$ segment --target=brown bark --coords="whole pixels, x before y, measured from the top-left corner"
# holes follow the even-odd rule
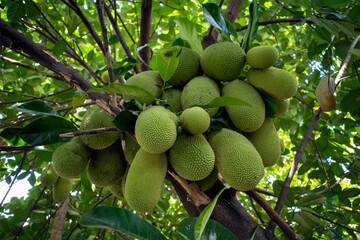
[[[151,30],[152,16],[152,1],[150,0],[142,0],[141,11],[140,33],[140,39],[139,46],[141,47],[149,43],[150,41]],[[149,65],[150,59],[150,47],[148,46],[140,50],[139,53],[140,58],[148,65]],[[140,66],[141,71],[146,71],[150,69],[144,64],[141,64],[141,68]]]
[[[68,207],[69,201],[69,199],[67,199],[61,206],[56,213],[52,228],[50,240],[62,240],[62,236],[65,220],[66,215]]]

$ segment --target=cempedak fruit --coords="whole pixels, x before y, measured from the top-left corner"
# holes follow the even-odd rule
[[[247,53],[246,56],[246,60],[248,64],[252,67],[260,69],[263,69],[268,68],[272,66],[278,61],[279,57],[279,53],[278,51],[275,47],[271,46],[259,46],[251,48]]]
[[[67,179],[60,177],[59,177],[53,187],[53,198],[55,202],[60,203],[64,202],[65,200],[69,198],[69,196],[71,189],[73,181],[72,179]]]
[[[132,209],[136,211],[142,212],[146,212],[154,208],[160,199],[163,186],[167,170],[167,158],[165,153],[157,154],[152,154],[147,152],[140,148],[136,155],[132,164],[129,169],[126,180],[125,185],[125,198],[127,202]]]
[[[230,42],[220,42],[211,45],[205,49],[201,56],[200,61],[201,67],[204,73],[210,78],[219,81],[230,81],[235,80],[239,76],[242,71],[245,64],[245,53],[243,49],[238,45],[234,43]]]
[[[107,186],[110,192],[117,197],[121,199],[123,199],[124,198],[123,193],[122,182],[122,178],[118,179],[120,180],[117,180],[114,184]]]
[[[275,99],[274,100],[276,103],[278,107],[278,111],[273,115],[275,116],[279,116],[283,114],[288,110],[289,106],[289,104],[290,100],[288,99],[283,100]]]
[[[251,142],[241,134],[229,129],[224,128],[219,131],[211,132],[209,136],[209,142],[215,153],[215,165],[226,183],[238,190],[245,191],[253,189],[260,181],[264,175],[264,168],[261,157]]]
[[[81,131],[86,130],[109,127],[115,127],[112,117],[103,110],[98,107],[99,106],[93,105],[95,106],[90,107],[85,114],[82,119],[80,129]],[[103,149],[107,148],[113,144],[118,140],[121,135],[120,130],[115,132],[110,132],[100,133],[88,135],[81,135],[80,137],[83,142],[89,147],[96,150]]]
[[[196,135],[197,134],[201,134],[208,130],[210,126],[210,117],[208,113],[203,108],[199,107],[192,107],[183,111],[183,112],[180,116],[180,123],[182,128],[189,133],[192,134]]]
[[[252,106],[244,105],[234,105],[226,106],[225,108],[233,124],[240,130],[244,132],[251,132],[255,131],[260,128],[264,121],[265,117],[265,105],[262,98],[255,88],[246,82],[238,80],[233,81],[228,83],[223,87],[222,91],[222,95],[236,98],[241,100],[251,105]]]
[[[215,166],[212,172],[211,172],[209,176],[197,182],[197,183],[202,191],[206,191],[212,188],[215,184],[218,179],[218,171]]]
[[[166,95],[166,98],[167,102],[170,106],[170,108],[174,113],[180,112],[182,111],[181,102],[181,95],[182,91],[179,89],[175,88],[171,88],[166,90],[165,91],[165,96],[162,96],[162,99],[164,99]]]
[[[290,98],[296,94],[297,88],[297,82],[295,77],[289,72],[285,70],[273,67],[265,69],[260,69],[250,68],[247,73],[247,77],[250,84],[257,88],[260,88],[271,97],[276,99],[280,99],[282,100]]]
[[[124,146],[123,153],[126,161],[130,164],[131,164],[137,152],[140,147],[138,143],[137,143],[135,139],[134,139],[130,136],[126,134],[124,138]]]
[[[58,175],[55,171],[53,167],[53,164],[48,164],[47,166],[42,169],[41,180],[41,184],[44,186],[51,186],[55,184],[59,176]]]

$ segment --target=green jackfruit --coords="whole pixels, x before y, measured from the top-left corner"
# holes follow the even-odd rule
[[[277,49],[275,47],[271,46],[259,46],[251,48],[247,53],[246,56],[246,60],[248,64],[252,67],[260,69],[263,69],[268,68],[274,65],[278,61],[279,57],[279,53]]]
[[[179,61],[178,66],[174,73],[168,81],[170,84],[176,87],[181,87],[183,86],[194,77],[201,75],[202,71],[200,65],[200,55],[196,52],[190,48],[182,47],[181,50],[179,57]]]
[[[99,187],[109,186],[116,183],[116,181],[120,179],[123,175],[125,171],[126,167],[126,162],[122,153],[121,148],[118,144],[114,144],[108,148],[102,150],[94,151],[88,165],[87,172],[88,179],[94,184]]]
[[[265,118],[265,106],[264,102],[262,98],[255,88],[254,88],[249,84],[243,81],[237,80],[228,83],[223,87],[222,91],[222,95],[236,98],[250,104],[252,106],[242,105],[234,105],[226,106],[225,108],[233,124],[240,130],[244,132],[251,132],[255,131],[261,127]]]
[[[257,88],[260,88],[271,97],[276,99],[280,99],[282,100],[290,98],[294,96],[297,90],[297,82],[295,77],[289,72],[285,70],[273,67],[264,69],[260,69],[250,68],[247,73],[247,77],[250,84]]]
[[[201,67],[204,73],[210,78],[219,81],[230,81],[235,80],[239,76],[242,71],[245,64],[245,53],[243,49],[237,44],[230,42],[220,42],[211,45],[204,50],[201,56],[200,61]]]
[[[53,166],[52,164],[48,164],[47,166],[42,169],[41,180],[41,184],[44,186],[51,186],[55,184],[59,176],[55,171]]]
[[[190,133],[195,135],[197,134],[201,134],[208,130],[210,126],[210,117],[209,115],[203,108],[199,107],[192,107],[183,111],[183,112],[180,116],[180,123],[182,128],[186,131]]]
[[[279,137],[278,137],[276,129],[271,119],[270,118],[266,118],[263,125],[256,131],[245,135],[252,143],[261,156],[264,166],[264,167],[268,167],[274,165],[279,159],[281,154],[280,141]]]
[[[280,145],[281,153],[282,155],[285,151],[285,145],[282,139],[280,139]]]
[[[196,77],[188,82],[183,89],[181,96],[181,105],[184,110],[193,106],[194,105],[204,105],[209,103],[216,98],[220,96],[220,91],[218,86],[216,82],[211,79],[207,77],[200,76]],[[218,110],[218,108],[211,108],[206,110],[210,116],[210,117],[214,117]]]
[[[144,71],[130,77],[125,83],[127,85],[136,86],[142,88],[147,91],[153,96],[156,98],[160,98],[161,94],[161,89],[162,81],[159,73],[155,71]],[[125,93],[124,92],[123,97],[125,100],[129,100],[134,99],[143,104],[149,105],[155,102],[155,100],[148,98],[140,96],[135,96]]]
[[[154,208],[160,199],[163,186],[167,170],[167,158],[165,153],[157,154],[152,154],[147,152],[140,148],[135,157],[133,162],[130,166],[125,184],[125,198],[130,207],[134,210],[140,212],[146,212]]]
[[[283,100],[275,99],[274,100],[276,103],[278,107],[278,109],[277,113],[274,114],[274,116],[279,116],[283,114],[288,110],[289,106],[289,104],[290,100],[288,99]]]
[[[124,197],[123,195],[122,182],[122,178],[121,178],[118,180],[113,184],[108,186],[107,187],[112,194],[121,199],[125,198]]]
[[[125,147],[123,153],[126,160],[129,164],[131,164],[137,152],[140,147],[140,145],[136,142],[137,141],[130,136],[129,135],[125,135],[124,140]]]
[[[71,179],[67,179],[60,177],[59,177],[53,187],[53,197],[54,201],[58,203],[62,203],[63,202],[69,198],[69,196],[73,182],[73,180]]]
[[[109,115],[103,110],[98,107],[99,106],[94,105],[88,109],[83,118],[81,122],[80,130],[89,130],[93,129],[111,127],[115,127],[113,122],[113,118]],[[109,132],[87,135],[81,135],[80,137],[83,142],[89,147],[96,150],[107,148],[113,144],[119,139],[121,135],[120,130],[115,132]]]
[[[253,189],[260,181],[264,175],[264,168],[261,157],[251,142],[241,134],[229,129],[224,128],[219,131],[211,132],[209,136],[209,142],[215,153],[215,165],[226,183],[238,190],[245,191]]]
[[[135,126],[135,135],[139,145],[146,151],[150,153],[162,153],[168,150],[175,143],[177,132],[177,128],[175,124],[173,119],[167,109],[161,106],[153,106],[146,110],[141,113],[136,121]]]
[[[173,112],[177,113],[182,111],[181,102],[181,94],[183,92],[179,89],[175,88],[171,88],[166,90],[165,89],[165,94],[166,98],[167,102],[170,106],[170,108]],[[162,99],[164,99],[165,98],[163,95]]]
[[[52,156],[53,165],[55,170],[57,174],[63,178],[71,179],[80,177],[83,172],[86,168],[90,157],[90,149],[81,141],[80,137],[75,137],[68,142],[64,143],[58,147],[55,151]]]
[[[206,178],[212,171],[214,167],[215,157],[214,152],[204,136],[200,134],[198,135],[189,135],[182,131],[182,132],[178,134],[177,140],[172,148],[170,148],[169,155],[169,160],[172,166],[177,173],[182,177],[189,180],[193,181],[197,181]]]
[[[209,176],[197,182],[197,183],[202,191],[206,191],[212,188],[215,184],[218,179],[218,171],[215,166],[212,172],[211,172]]]

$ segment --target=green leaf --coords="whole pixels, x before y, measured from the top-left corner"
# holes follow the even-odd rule
[[[318,205],[322,204],[327,198],[324,196],[317,194],[311,194],[299,199],[297,202],[297,206],[303,206]]]
[[[27,144],[21,139],[19,135],[22,130],[22,128],[10,128],[12,127],[4,129],[0,134],[0,138],[1,137],[7,142],[11,145],[14,146],[23,146]]]
[[[344,189],[341,193],[340,196],[346,198],[351,197],[355,197],[359,195],[360,193],[360,189],[358,188],[348,188]]]
[[[265,104],[266,113],[266,117],[274,117],[274,113],[275,115],[278,111],[279,107],[276,101],[265,93],[262,89],[257,89],[263,100]]]
[[[11,21],[15,22],[20,21],[20,19],[24,17],[26,12],[25,3],[24,5],[23,1],[17,0],[18,1],[13,1],[8,8],[7,13],[7,18]]]
[[[128,111],[122,111],[114,118],[113,122],[118,129],[124,132],[133,132],[135,128],[136,117],[135,116],[132,112]]]
[[[60,40],[54,45],[53,50],[53,54],[56,56],[58,56],[62,54],[66,49],[66,43],[62,40]]]
[[[247,240],[254,240],[255,235],[257,230],[259,226],[256,226],[255,228],[251,230],[247,238]]]
[[[194,231],[194,235],[196,240],[200,240],[202,234],[206,226],[211,215],[219,197],[221,194],[226,188],[223,188],[215,197],[211,203],[202,211],[196,222]]]
[[[26,16],[35,21],[40,19],[41,17],[41,15],[37,9],[37,8],[33,5],[37,3],[35,3],[31,1],[27,1],[29,0],[25,1],[26,8],[25,6],[26,14]]]
[[[75,95],[72,101],[72,107],[75,108],[84,103],[86,99],[86,95],[83,93],[79,93]]]
[[[327,229],[331,234],[334,238],[336,240],[343,240],[342,236],[337,232],[334,230],[330,228],[327,228]]]
[[[242,41],[241,46],[244,50],[246,53],[248,50],[252,42],[255,38],[258,30],[258,13],[259,7],[257,3],[257,0],[253,0],[250,5],[249,8],[250,15],[249,24],[244,37]]]
[[[27,143],[31,145],[37,146],[51,144],[60,142],[66,139],[59,138],[59,134],[69,132],[77,131],[77,128],[69,121],[63,118],[52,116],[45,116],[34,121],[24,127],[19,136]]]
[[[175,21],[179,27],[180,32],[180,36],[181,38],[189,43],[192,49],[200,54],[203,52],[203,51],[200,39],[199,38],[197,35],[196,25],[187,19],[183,18],[175,20]]]
[[[350,50],[348,51],[355,55],[360,56],[360,49],[354,49],[356,48]]]
[[[132,58],[127,58],[121,61],[122,62],[117,62],[113,63],[112,67],[113,67],[114,78],[116,79],[122,75],[123,75],[127,72],[134,68],[136,66],[135,63],[137,62],[136,59]],[[107,70],[107,66],[106,69],[104,70]]]
[[[252,106],[252,105],[239,99],[233,97],[225,96],[219,96],[221,97],[217,97],[209,103],[204,105],[195,105],[193,106],[198,106],[203,108],[205,109],[212,108],[225,107],[223,106],[239,105]]]
[[[334,8],[338,8],[345,7],[348,5],[353,3],[353,0],[313,0],[310,2],[316,6],[324,7],[326,6],[330,6]]]
[[[169,49],[163,50],[161,50],[155,54],[152,58],[150,62],[150,65],[152,69],[158,71],[163,81],[166,82],[169,80],[176,70],[178,66],[179,62],[179,56],[181,49],[181,48],[177,46],[174,46]]]
[[[187,42],[180,38],[177,38],[173,43],[172,47],[173,46],[177,46],[191,48],[191,47]]]
[[[46,103],[42,101],[35,100],[35,101],[28,102],[24,103],[18,103],[13,105],[8,108],[13,109],[14,109],[18,111],[30,114],[41,115],[45,115],[61,117],[63,116]]]
[[[111,229],[125,234],[132,237],[142,240],[167,240],[160,232],[160,231],[150,224],[133,213],[126,209],[114,207],[101,206],[95,208],[88,213],[80,217],[79,224],[86,227]]]
[[[118,35],[112,35],[109,39],[108,44],[111,45],[115,44],[120,41],[118,39],[117,36]]]

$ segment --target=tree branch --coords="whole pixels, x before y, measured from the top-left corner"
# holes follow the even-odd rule
[[[66,214],[67,212],[69,201],[69,197],[62,205],[58,210],[55,217],[52,228],[50,240],[62,240],[63,229],[64,227]]]
[[[67,137],[72,137],[84,135],[89,135],[101,133],[107,132],[118,131],[120,130],[115,127],[111,127],[107,128],[102,128],[87,130],[72,132],[65,133],[58,135],[62,138]]]
[[[140,47],[144,46],[150,42],[151,27],[152,19],[152,1],[150,0],[142,0],[141,11],[140,33],[140,40],[139,45]],[[147,64],[141,64],[141,68],[140,66],[141,71],[146,71],[150,69],[145,65],[149,65],[150,61],[151,50],[149,46],[147,46],[140,50],[139,52],[140,58]]]

